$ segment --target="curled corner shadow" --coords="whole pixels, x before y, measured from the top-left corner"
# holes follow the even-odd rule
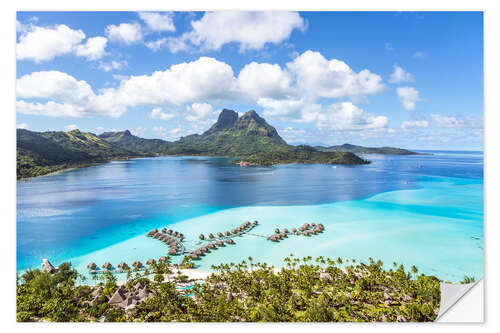
[[[437,317],[435,321],[439,322],[443,315],[447,313],[455,304],[480,282],[482,283],[482,279],[476,282],[468,284],[456,284],[442,283],[440,284],[441,294],[440,309]]]

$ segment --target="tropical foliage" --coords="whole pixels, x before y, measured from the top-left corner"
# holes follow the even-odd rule
[[[247,262],[224,264],[213,267],[216,272],[208,277],[204,282],[195,284],[191,291],[179,290],[176,285],[187,280],[186,276],[178,274],[168,261],[155,263],[146,271],[128,271],[125,288],[131,290],[138,281],[146,285],[154,293],[131,309],[125,310],[109,305],[108,300],[118,287],[114,276],[110,273],[103,274],[95,287],[76,285],[78,274],[67,264],[61,264],[55,274],[31,270],[24,273],[17,283],[17,321],[200,321],[204,322],[249,321],[294,322],[385,321],[431,321],[435,319],[439,310],[440,292],[440,281],[433,276],[419,275],[416,266],[408,273],[401,264],[385,271],[381,261],[370,260],[367,264],[347,260],[318,257],[314,263],[310,257],[300,259],[290,255],[285,261],[285,267],[279,270],[266,264],[254,263],[250,256]],[[166,273],[173,273],[169,282],[164,279]]]

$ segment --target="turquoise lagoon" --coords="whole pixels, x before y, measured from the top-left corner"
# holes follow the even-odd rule
[[[38,266],[42,257],[50,258],[54,264],[69,260],[82,273],[88,276],[86,266],[91,261],[101,264],[108,261],[116,265],[120,262],[146,261],[166,254],[166,245],[143,234],[152,228],[164,226],[182,232],[186,237],[185,245],[189,250],[199,246],[198,234],[229,230],[247,220],[258,220],[259,224],[251,233],[268,236],[276,229],[297,227],[306,222],[323,223],[326,229],[324,233],[310,237],[292,236],[278,243],[272,243],[261,237],[250,235],[235,238],[236,244],[214,250],[195,263],[200,269],[211,270],[212,265],[246,260],[250,256],[256,261],[264,262],[280,267],[285,256],[339,257],[367,261],[369,257],[382,260],[387,268],[394,263],[417,266],[419,271],[450,281],[460,281],[466,275],[481,278],[483,274],[483,155],[476,152],[434,152],[433,155],[407,156],[366,155],[373,163],[366,166],[291,165],[266,168],[242,168],[231,165],[228,159],[200,157],[167,157],[119,162],[18,182],[18,230],[17,255],[18,271]]]

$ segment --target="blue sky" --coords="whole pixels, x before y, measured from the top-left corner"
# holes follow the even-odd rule
[[[99,12],[18,12],[17,17],[17,126],[37,131],[78,129],[99,134],[104,131],[129,129],[141,137],[174,140],[183,135],[203,132],[215,121],[221,109],[230,108],[242,113],[253,108],[280,132],[288,143],[335,144],[349,143],[376,146],[388,145],[419,149],[483,149],[483,15],[478,12],[375,12],[177,12],[173,13]]]

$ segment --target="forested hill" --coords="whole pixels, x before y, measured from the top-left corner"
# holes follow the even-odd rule
[[[349,144],[345,143],[346,144],[327,147],[317,146],[313,147],[319,151],[330,152],[339,151],[350,152],[357,154],[374,154],[397,155],[410,155],[419,154],[419,153],[404,149],[392,147],[367,147]]]
[[[102,139],[91,133],[84,133],[77,130],[67,132],[57,131],[39,133],[23,129],[17,129],[17,179],[37,176],[69,168],[86,166],[96,163],[100,163],[115,159],[124,159],[132,157],[139,157],[140,154],[118,147]]]

